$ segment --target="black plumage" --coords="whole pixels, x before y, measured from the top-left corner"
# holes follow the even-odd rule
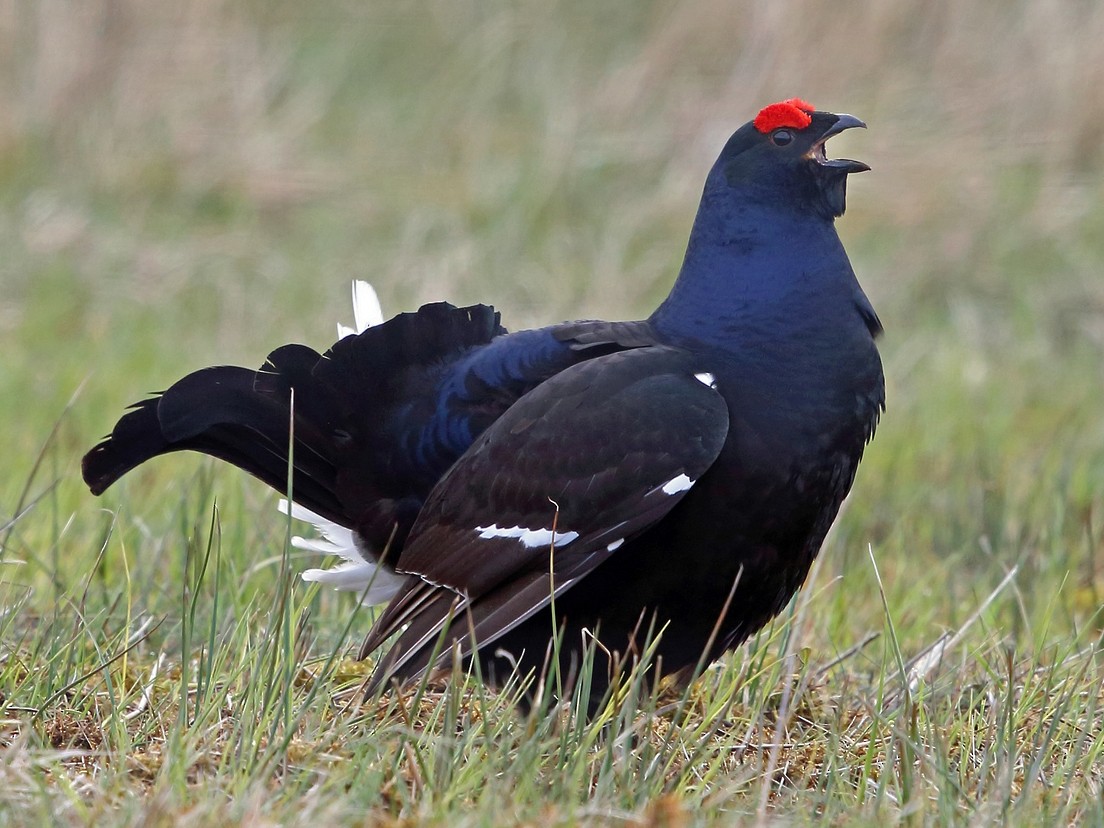
[[[281,347],[258,372],[226,366],[189,374],[158,397],[138,403],[84,459],[84,478],[97,495],[132,467],[164,452],[189,449],[221,457],[283,492],[288,478],[289,423],[294,437],[292,499],[322,518],[352,530],[359,556],[382,567],[390,600],[365,640],[362,656],[386,647],[373,681],[406,680],[458,658],[478,658],[484,677],[495,683],[510,669],[543,668],[553,627],[563,628],[562,666],[570,674],[589,635],[601,638],[599,654],[639,652],[645,630],[662,628],[653,669],[676,674],[737,645],[783,607],[803,581],[853,477],[884,404],[883,372],[874,342],[881,325],[856,280],[832,222],[844,210],[846,177],[866,165],[824,156],[826,139],[861,122],[850,116],[818,112],[797,99],[772,105],[731,137],[709,175],[682,269],[670,295],[646,321],[578,322],[507,334],[493,308],[430,305],[339,341],[323,356],[300,344]],[[610,676],[599,667],[597,693]]]

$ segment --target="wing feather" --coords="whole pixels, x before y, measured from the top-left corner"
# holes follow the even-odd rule
[[[373,651],[398,632],[400,636],[374,676],[374,684],[418,674],[431,665],[427,649],[462,607],[468,623],[456,624],[441,658],[448,657],[456,641],[464,655],[472,650],[471,631],[480,647],[491,643],[542,608],[617,551],[623,542],[664,518],[717,458],[728,432],[728,411],[721,395],[693,375],[701,371],[688,353],[668,347],[654,346],[602,356],[567,369],[526,394],[475,442],[432,490],[397,563],[398,570],[413,576],[381,615],[365,641],[363,654]]]

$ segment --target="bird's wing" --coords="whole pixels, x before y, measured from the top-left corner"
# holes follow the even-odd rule
[[[695,367],[688,353],[654,345],[606,355],[579,364],[556,375],[523,397],[489,427],[432,490],[396,566],[411,576],[369,632],[362,654],[376,649],[395,632],[403,631],[377,671],[375,683],[415,674],[426,666],[436,638],[459,611],[465,618],[447,636],[469,651],[471,633],[480,646],[490,643],[541,608],[607,558],[626,541],[666,515],[717,458],[728,432],[728,410],[710,375]]]

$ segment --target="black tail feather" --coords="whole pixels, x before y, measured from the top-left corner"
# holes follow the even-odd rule
[[[115,426],[111,435],[93,448],[84,457],[82,463],[83,478],[93,494],[99,495],[126,473],[146,460],[171,450],[161,430],[157,412],[158,397],[135,403]]]
[[[158,397],[137,403],[117,424],[111,435],[88,453],[83,460],[83,477],[94,494],[100,494],[131,469],[152,458],[173,451],[193,450],[222,459],[254,475],[278,491],[286,491],[288,478],[288,449],[291,430],[290,397],[254,391],[255,372],[243,368],[219,367],[205,369],[188,375]],[[296,501],[333,521],[344,517],[344,511],[334,492],[336,472],[332,446],[322,430],[305,418],[296,417],[293,491]]]
[[[118,422],[110,435],[86,454],[83,463],[83,476],[93,494],[100,494],[126,473],[149,459],[172,451],[192,450],[220,458],[248,472],[282,493],[287,490],[292,413],[294,408],[293,498],[301,505],[341,525],[357,527],[363,534],[391,537],[396,520],[405,527],[413,518],[409,513],[444,469],[412,469],[402,456],[406,446],[396,433],[416,434],[438,415],[437,384],[455,359],[504,332],[495,309],[480,305],[460,309],[440,302],[398,316],[359,335],[344,338],[323,355],[304,345],[286,345],[272,352],[260,371],[226,366],[208,368],[189,374],[158,396],[135,404]]]

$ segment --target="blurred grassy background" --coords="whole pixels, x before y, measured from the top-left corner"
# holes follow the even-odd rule
[[[870,162],[874,171],[854,178],[840,232],[882,320],[890,404],[826,563],[842,579],[825,635],[841,649],[882,621],[865,549],[873,544],[915,647],[963,620],[1015,562],[1024,566],[1014,597],[991,610],[989,635],[1024,629],[1037,644],[1100,624],[1104,571],[1104,4],[1058,0],[772,2],[481,2],[454,0],[270,2],[107,0],[0,0],[0,458],[0,525],[17,510],[40,448],[71,397],[84,384],[27,492],[32,499],[58,478],[57,490],[14,525],[3,555],[43,565],[17,575],[28,584],[51,572],[82,577],[97,558],[99,508],[79,483],[78,460],[131,400],[215,361],[258,366],[270,348],[294,340],[325,348],[347,310],[349,279],[367,278],[377,287],[388,314],[436,299],[494,302],[511,328],[584,317],[639,318],[663,296],[677,271],[705,173],[727,135],[768,102],[797,94],[823,109],[857,114],[871,127],[835,140],[831,152]],[[195,458],[168,458],[143,469],[105,499],[148,527],[134,564],[154,584],[164,561],[153,551],[197,475]],[[245,494],[230,523],[251,534],[271,505],[260,487],[218,469],[219,500]],[[242,535],[249,556],[268,557],[280,542],[277,537]]]

